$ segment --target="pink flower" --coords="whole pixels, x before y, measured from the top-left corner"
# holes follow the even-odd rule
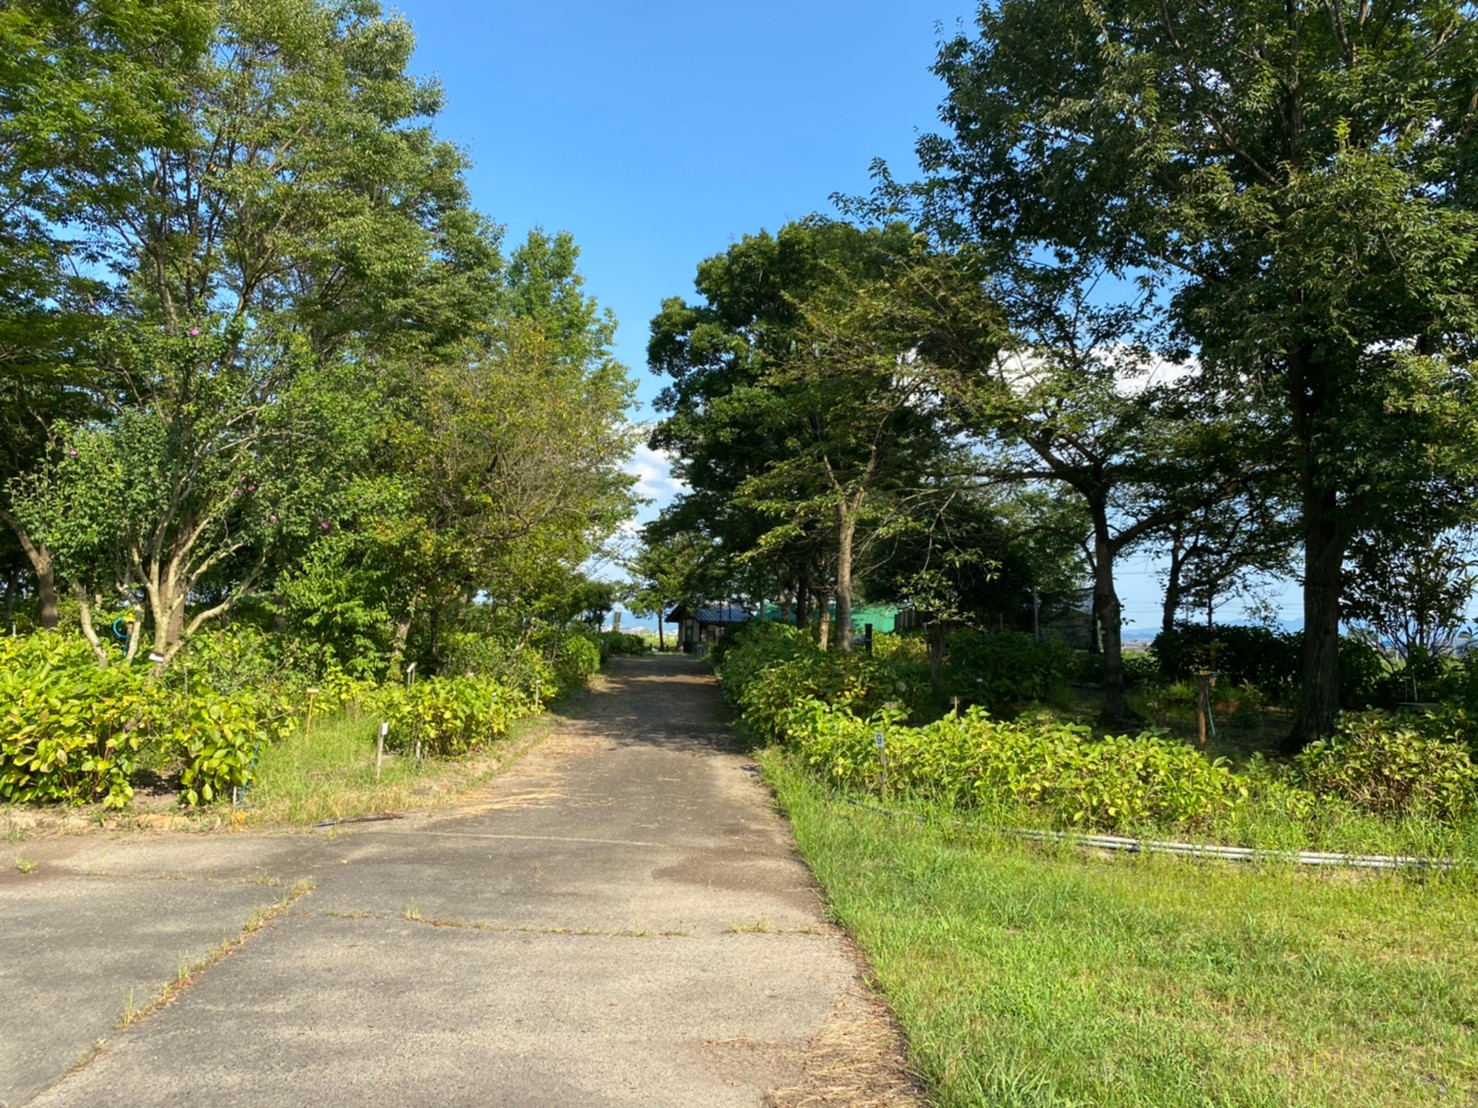
[[[79,452],[75,449],[69,449],[68,455],[72,457],[77,457]]]
[[[192,337],[197,337],[200,333],[199,328],[191,328],[188,333]]]
[[[278,516],[275,514],[270,514],[268,518],[270,522],[274,522],[274,523],[278,520]]]
[[[257,487],[255,484],[246,487],[248,492],[252,492],[256,491]]]
[[[321,521],[320,524],[321,529],[328,530],[330,527],[330,523],[327,521]]]

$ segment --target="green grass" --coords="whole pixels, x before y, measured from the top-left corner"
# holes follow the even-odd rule
[[[416,762],[412,757],[386,753],[379,781],[374,778],[376,721],[342,715],[315,721],[312,736],[299,735],[263,747],[252,780],[242,821],[250,825],[278,824],[301,825],[384,812],[425,808],[445,803],[490,777],[510,750],[517,747],[547,717],[535,717],[517,722],[507,735],[487,749],[460,760]]]
[[[1142,857],[1111,857],[1025,846],[941,820],[888,819],[845,804],[803,776],[781,754],[766,752],[765,768],[795,826],[802,853],[826,888],[833,914],[858,939],[907,1034],[912,1060],[944,1106],[1276,1106],[1473,1104],[1478,1098],[1478,976],[1478,892],[1472,876],[1420,877],[1317,872]]]

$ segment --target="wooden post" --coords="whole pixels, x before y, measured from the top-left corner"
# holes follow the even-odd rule
[[[320,690],[315,687],[309,687],[305,690],[308,700],[304,734],[306,738],[311,736],[311,728],[313,720],[314,706],[314,701]]]
[[[380,780],[383,755],[384,742],[389,730],[389,725],[388,721],[382,721],[377,734],[377,744],[375,768],[375,778],[377,782]]]
[[[1199,690],[1197,698],[1198,738],[1200,748],[1204,750],[1207,746],[1208,740],[1208,720],[1210,709],[1209,699],[1210,691],[1210,672],[1202,671],[1198,673],[1199,679]]]

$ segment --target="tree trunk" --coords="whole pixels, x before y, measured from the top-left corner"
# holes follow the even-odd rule
[[[819,609],[819,629],[818,644],[823,651],[830,649],[830,628],[831,624],[830,603],[831,599],[828,593],[823,590],[815,593]]]
[[[845,653],[852,651],[852,576],[853,548],[856,524],[855,516],[844,500],[838,507],[839,534],[838,539],[838,558],[836,592],[836,648]]]
[[[413,606],[402,619],[396,621],[388,665],[387,680],[393,681],[399,674],[403,663],[408,636],[414,615]]]
[[[1162,611],[1162,633],[1168,635],[1174,632],[1177,614],[1181,605],[1183,590],[1181,578],[1185,553],[1179,533],[1172,537],[1170,552],[1170,560]]]
[[[1097,620],[1102,630],[1102,689],[1104,697],[1104,719],[1115,722],[1133,719],[1126,700],[1122,656],[1122,608],[1116,591],[1113,572],[1115,551],[1110,537],[1106,512],[1096,504],[1093,508],[1095,518],[1094,597]]]
[[[53,629],[59,624],[59,613],[54,564],[50,550],[44,543],[35,542],[18,520],[7,511],[0,509],[0,518],[15,534],[23,551],[30,562],[37,581],[37,622],[42,629]]]
[[[1339,708],[1339,605],[1344,546],[1336,520],[1337,500],[1333,491],[1318,498],[1308,497],[1305,502],[1304,629],[1303,634],[1302,686],[1299,713],[1289,743],[1290,752],[1300,750],[1305,744],[1333,733]]]
[[[162,653],[166,653],[180,643],[184,636],[187,615],[186,606],[186,599],[183,594],[170,600],[171,606],[166,637],[162,647],[156,646]]]
[[[99,668],[107,669],[111,659],[108,648],[101,640],[94,626],[92,608],[93,598],[89,597],[85,588],[74,582],[72,588],[79,607],[79,624],[82,635],[90,645]]]
[[[657,626],[659,641],[659,653],[665,653],[665,639],[663,623],[665,612],[665,602],[659,602],[657,613]]]
[[[59,623],[59,608],[55,574],[50,551],[42,547],[40,553],[41,559],[32,563],[37,581],[37,618],[39,626],[44,629],[55,629]]]
[[[1345,542],[1340,525],[1340,506],[1337,490],[1328,475],[1320,441],[1328,419],[1324,405],[1333,399],[1331,375],[1310,344],[1303,343],[1290,350],[1288,378],[1291,422],[1300,463],[1302,525],[1305,550],[1302,680],[1299,711],[1287,744],[1289,753],[1333,733],[1339,706],[1339,607]]]
[[[810,623],[810,586],[808,576],[802,572],[797,584],[795,600],[796,609],[795,618],[797,629],[809,629]]]

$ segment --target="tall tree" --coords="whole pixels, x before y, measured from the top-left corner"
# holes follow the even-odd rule
[[[158,56],[165,76],[155,82],[128,157],[90,146],[56,171],[80,232],[71,248],[111,278],[95,307],[107,320],[83,353],[94,367],[87,389],[102,408],[102,419],[77,428],[35,479],[10,482],[28,494],[28,531],[46,541],[64,534],[76,561],[65,570],[84,594],[144,592],[156,651],[167,663],[204,620],[226,612],[248,594],[284,537],[325,526],[336,481],[323,449],[337,437],[313,422],[326,411],[319,386],[346,378],[376,385],[376,377],[462,341],[494,303],[497,236],[467,205],[460,154],[429,130],[440,91],[406,74],[413,42],[404,20],[383,18],[373,2],[330,4],[308,0],[229,1],[195,7]],[[80,489],[89,457],[119,478]],[[216,599],[191,619],[186,604],[210,582]],[[85,527],[66,503],[86,498],[94,509]],[[99,43],[114,33],[114,23],[101,19],[87,31]],[[122,556],[88,560],[106,546]]]
[[[1089,527],[1086,551],[1093,576],[1094,613],[1102,633],[1104,713],[1112,721],[1128,717],[1122,662],[1122,607],[1117,588],[1116,566],[1127,551],[1162,534],[1196,512],[1228,499],[1246,480],[1249,468],[1226,457],[1225,445],[1232,431],[1225,409],[1213,417],[1192,368],[1159,362],[1137,335],[1141,313],[1136,301],[1107,306],[1091,302],[1095,273],[1077,264],[1054,266],[1028,264],[1012,267],[995,285],[995,296],[1012,326],[1013,337],[994,358],[983,359],[965,342],[948,388],[963,427],[978,437],[983,449],[981,476],[990,481],[1046,483],[1068,490],[1079,499]]]
[[[102,0],[90,4],[22,1],[0,7],[0,443],[0,518],[27,559],[39,605],[38,620],[46,628],[57,624],[56,557],[43,536],[27,530],[13,510],[6,485],[41,464],[56,421],[91,418],[98,412],[88,388],[99,381],[79,344],[92,329],[99,304],[109,299],[108,284],[96,270],[97,256],[81,233],[101,195],[91,184],[100,171],[133,159],[160,127],[160,105],[173,98],[178,58],[196,49],[209,19],[209,5],[196,0]],[[117,198],[129,187],[115,177],[107,187]]]
[[[1478,330],[1478,96],[1478,16],[1471,3],[1404,0],[1219,0],[1187,8],[1140,0],[1085,5],[1073,0],[1002,0],[979,9],[978,32],[946,41],[934,69],[949,87],[941,115],[950,132],[922,140],[924,209],[941,233],[1011,245],[1020,253],[1055,244],[1164,281],[1178,334],[1222,389],[1258,397],[1297,501],[1303,556],[1305,647],[1298,741],[1330,733],[1336,714],[1341,565],[1351,537],[1435,482],[1471,491],[1475,469],[1471,364]]]
[[[908,226],[896,223],[865,229],[820,218],[787,225],[776,235],[753,235],[699,267],[699,289],[709,301],[698,309],[672,300],[654,323],[652,364],[675,379],[660,403],[673,413],[655,433],[653,443],[679,452],[679,471],[695,489],[757,514],[760,526],[751,531],[752,556],[783,565],[824,535],[828,556],[810,559],[803,576],[824,610],[836,598],[835,641],[841,650],[851,649],[851,614],[858,548],[891,489],[919,485],[925,459],[942,450],[932,389],[898,276],[922,247]]]

